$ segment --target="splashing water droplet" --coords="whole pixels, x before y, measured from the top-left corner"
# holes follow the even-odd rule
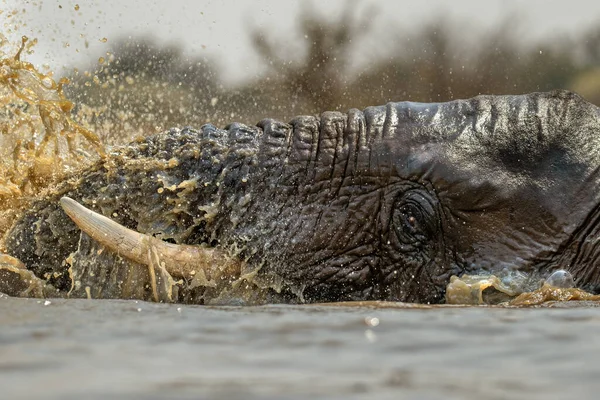
[[[563,270],[559,270],[554,272],[546,279],[545,283],[551,286],[562,288],[570,288],[574,287],[574,278],[570,272]]]

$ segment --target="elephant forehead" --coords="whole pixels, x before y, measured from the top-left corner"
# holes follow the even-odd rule
[[[541,95],[537,97],[508,96],[497,98],[484,98],[433,105],[420,111],[423,125],[397,123],[396,134],[373,146],[370,160],[378,165],[391,164],[397,176],[410,180],[432,182],[437,191],[445,193],[448,198],[457,199],[465,208],[491,208],[490,201],[497,204],[519,197],[521,201],[532,201],[556,214],[572,211],[573,204],[597,204],[599,178],[597,169],[600,164],[600,137],[597,133],[599,125],[597,110],[580,99],[569,96],[565,99]]]

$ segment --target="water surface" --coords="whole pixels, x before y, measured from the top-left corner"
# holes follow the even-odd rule
[[[600,391],[600,308],[542,309],[458,308],[406,309],[355,307],[295,306],[237,307],[219,308],[105,300],[45,300],[0,297],[0,383],[2,398],[15,399],[191,398],[232,399],[301,399],[310,398],[359,399],[510,399],[519,398],[534,399],[595,398]]]

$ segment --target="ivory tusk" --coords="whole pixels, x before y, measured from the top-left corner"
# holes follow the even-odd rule
[[[63,197],[60,201],[62,207],[67,214],[83,232],[112,251],[128,259],[141,264],[150,265],[154,262],[150,256],[152,248],[158,254],[167,272],[177,278],[191,279],[201,269],[210,279],[211,272],[229,273],[239,273],[241,262],[228,256],[222,251],[212,248],[204,248],[197,246],[172,244],[151,236],[139,233],[125,227],[106,217],[88,209],[69,197]],[[234,270],[230,271],[231,266]]]

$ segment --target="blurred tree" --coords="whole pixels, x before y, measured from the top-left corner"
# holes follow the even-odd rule
[[[373,37],[376,10],[359,8],[356,2],[347,2],[340,16],[331,18],[319,14],[311,4],[303,2],[297,21],[296,42],[279,37],[277,32],[263,28],[252,28],[248,34],[266,72],[254,80],[233,88],[223,86],[213,62],[204,58],[185,58],[180,47],[173,45],[159,45],[150,39],[124,39],[116,42],[109,58],[93,76],[78,75],[71,90],[76,93],[82,110],[89,110],[87,120],[93,129],[107,138],[121,141],[135,134],[147,134],[173,126],[190,125],[198,126],[209,121],[221,126],[235,120],[253,123],[266,116],[286,120],[298,114],[318,113],[325,110],[342,110],[404,100],[434,102],[475,96],[482,93],[505,94],[568,88],[581,92],[585,97],[600,104],[600,29],[594,29],[584,33],[574,41],[553,39],[537,43],[523,42],[514,20],[507,20],[488,33],[469,34],[466,41],[462,26],[440,17],[415,32],[404,32],[400,26],[386,26],[384,37]],[[376,42],[386,40],[381,57],[370,56],[357,68],[357,50],[368,34]]]
[[[74,83],[66,88],[79,105],[78,115],[85,120],[89,126],[109,142],[127,140],[140,133],[145,135],[175,126],[188,125],[201,125],[213,117],[212,100],[216,95],[218,84],[215,65],[205,58],[191,59],[184,57],[181,47],[173,44],[161,45],[147,38],[143,39],[118,39],[111,49],[106,60],[102,59],[98,70],[93,73],[76,74],[72,79]]]
[[[575,48],[576,58],[582,71],[571,78],[568,86],[585,97],[590,101],[600,105],[600,28],[594,27],[582,35],[581,40],[577,40]]]
[[[401,99],[430,102],[450,100],[456,98],[466,98],[485,93],[500,94],[521,93],[539,90],[548,90],[567,87],[571,74],[578,71],[566,44],[534,46],[534,50],[521,47],[514,34],[514,26],[506,23],[481,38],[473,45],[466,46],[463,38],[459,38],[455,27],[442,20],[436,20],[415,35],[397,41],[397,47],[391,50],[391,57],[358,75],[354,83],[355,89],[351,92],[367,96],[366,103],[381,103]],[[385,87],[385,92],[376,90],[368,94],[368,88]]]
[[[254,49],[261,57],[269,75],[265,84],[280,85],[284,92],[303,105],[305,113],[339,109],[341,105],[341,100],[348,86],[346,75],[347,69],[352,60],[352,47],[357,40],[368,32],[374,19],[374,10],[363,10],[361,18],[356,16],[359,10],[355,1],[349,1],[337,19],[328,19],[316,13],[317,8],[308,2],[303,2],[299,17],[297,19],[299,35],[301,39],[302,48],[298,53],[302,56],[290,56],[284,51],[288,46],[269,31],[255,28],[250,33]]]
[[[594,27],[583,34],[583,40],[578,41],[579,45],[579,56],[582,62],[586,65],[591,65],[600,66],[600,28]]]

